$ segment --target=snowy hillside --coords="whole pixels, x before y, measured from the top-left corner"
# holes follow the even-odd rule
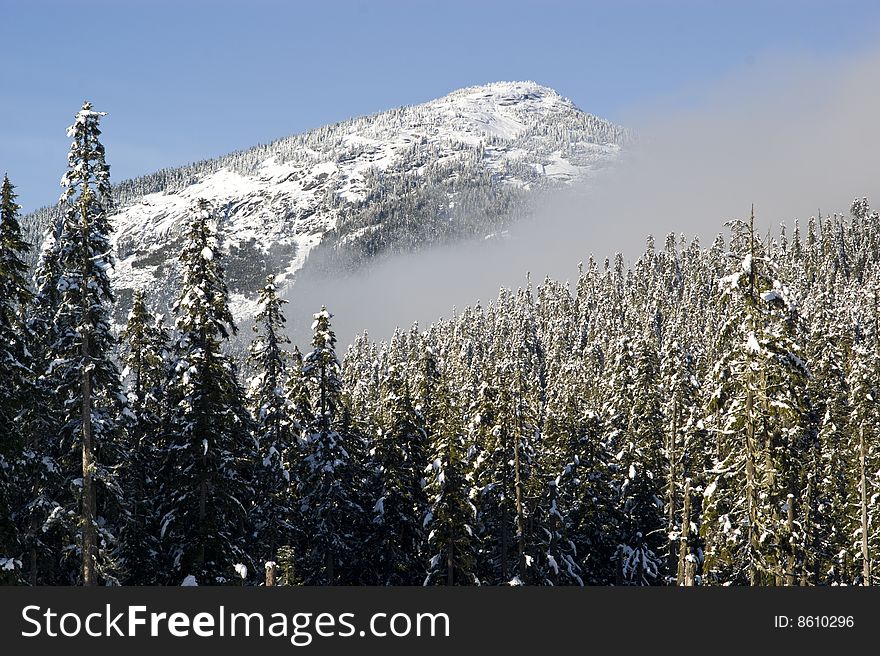
[[[207,198],[215,209],[228,257],[229,274],[237,316],[249,316],[251,298],[267,273],[277,273],[280,281],[289,283],[319,245],[322,263],[352,269],[375,255],[396,250],[411,250],[445,239],[493,233],[517,215],[523,199],[533,191],[588,176],[611,161],[631,137],[626,130],[583,112],[553,90],[531,82],[502,82],[458,90],[438,100],[347,121],[212,160],[127,181],[115,185],[116,216],[112,217],[118,258],[114,283],[124,309],[133,289],[144,288],[164,302],[174,293],[181,231],[197,198]],[[37,214],[34,225],[47,225],[56,211],[47,209]]]

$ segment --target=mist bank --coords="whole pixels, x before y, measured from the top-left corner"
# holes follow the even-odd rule
[[[443,246],[381,260],[354,275],[330,277],[303,274],[287,292],[292,337],[300,346],[308,343],[311,314],[325,304],[332,312],[341,350],[364,329],[374,338],[388,339],[396,326],[428,325],[457,308],[493,299],[501,286],[515,288],[526,284],[527,272],[536,280],[548,276],[562,280],[575,280],[578,264],[593,255],[600,261],[620,251],[630,262],[642,252],[649,233],[660,243],[668,232],[699,237],[706,246],[731,218],[746,218],[753,202],[760,228],[777,230],[782,221],[792,228],[796,218],[805,223],[811,215],[847,212],[854,197],[880,198],[880,52],[870,52],[858,57],[823,62],[806,56],[787,56],[742,70],[709,88],[693,90],[694,103],[674,109],[663,103],[633,109],[628,122],[641,136],[615,166],[580,185],[540,199],[531,218],[514,225],[506,235]]]

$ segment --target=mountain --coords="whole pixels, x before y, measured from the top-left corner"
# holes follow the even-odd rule
[[[254,295],[268,273],[277,273],[279,281],[290,283],[304,267],[354,270],[381,255],[465,237],[494,235],[527,211],[527,200],[539,191],[587,177],[611,163],[633,137],[628,130],[584,112],[551,89],[532,82],[500,82],[458,90],[437,100],[337,123],[217,158],[124,181],[114,186],[117,263],[114,279],[123,316],[134,288],[146,288],[162,308],[174,295],[182,230],[197,198],[206,198],[214,207],[228,256],[226,260],[235,313],[239,317],[252,316]],[[45,208],[31,217],[32,231],[41,230],[60,215],[56,208]]]

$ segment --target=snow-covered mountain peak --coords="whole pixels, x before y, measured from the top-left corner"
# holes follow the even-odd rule
[[[512,106],[518,104],[531,104],[535,106],[561,104],[571,107],[575,107],[570,101],[564,98],[553,89],[532,81],[497,81],[484,84],[461,88],[427,104],[450,102],[456,102],[463,99],[471,102]]]
[[[176,284],[181,234],[197,198],[208,199],[217,213],[239,317],[251,314],[251,301],[268,273],[277,273],[279,283],[291,282],[317,251],[340,267],[352,268],[383,252],[415,249],[442,239],[492,234],[510,220],[525,193],[587,177],[613,160],[630,139],[627,130],[586,113],[553,90],[533,82],[496,82],[460,89],[438,99],[337,123],[222,157],[121,182],[113,187],[118,210],[113,218],[118,261],[114,281],[123,303],[135,288],[151,289],[162,305],[172,296]],[[46,225],[58,212],[47,209],[34,222]]]
[[[504,139],[514,139],[527,130],[531,122],[528,117],[542,116],[546,120],[556,113],[578,109],[572,103],[551,89],[532,82],[497,82],[460,89],[437,100],[425,103],[424,107],[446,119],[450,127],[457,127],[465,132],[478,132]]]

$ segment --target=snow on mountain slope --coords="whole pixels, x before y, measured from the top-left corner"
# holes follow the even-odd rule
[[[461,89],[437,100],[338,123],[216,159],[123,182],[115,186],[116,214],[112,217],[118,254],[114,282],[124,306],[132,290],[144,287],[164,303],[174,295],[181,232],[197,199],[206,198],[215,209],[227,257],[236,316],[252,315],[251,300],[267,272],[277,273],[280,282],[290,282],[323,240],[343,259],[365,259],[401,243],[416,249],[431,241],[462,234],[488,235],[499,227],[481,224],[483,215],[497,218],[524,192],[581,179],[611,162],[631,137],[625,129],[585,113],[554,91],[532,82],[501,82]]]

